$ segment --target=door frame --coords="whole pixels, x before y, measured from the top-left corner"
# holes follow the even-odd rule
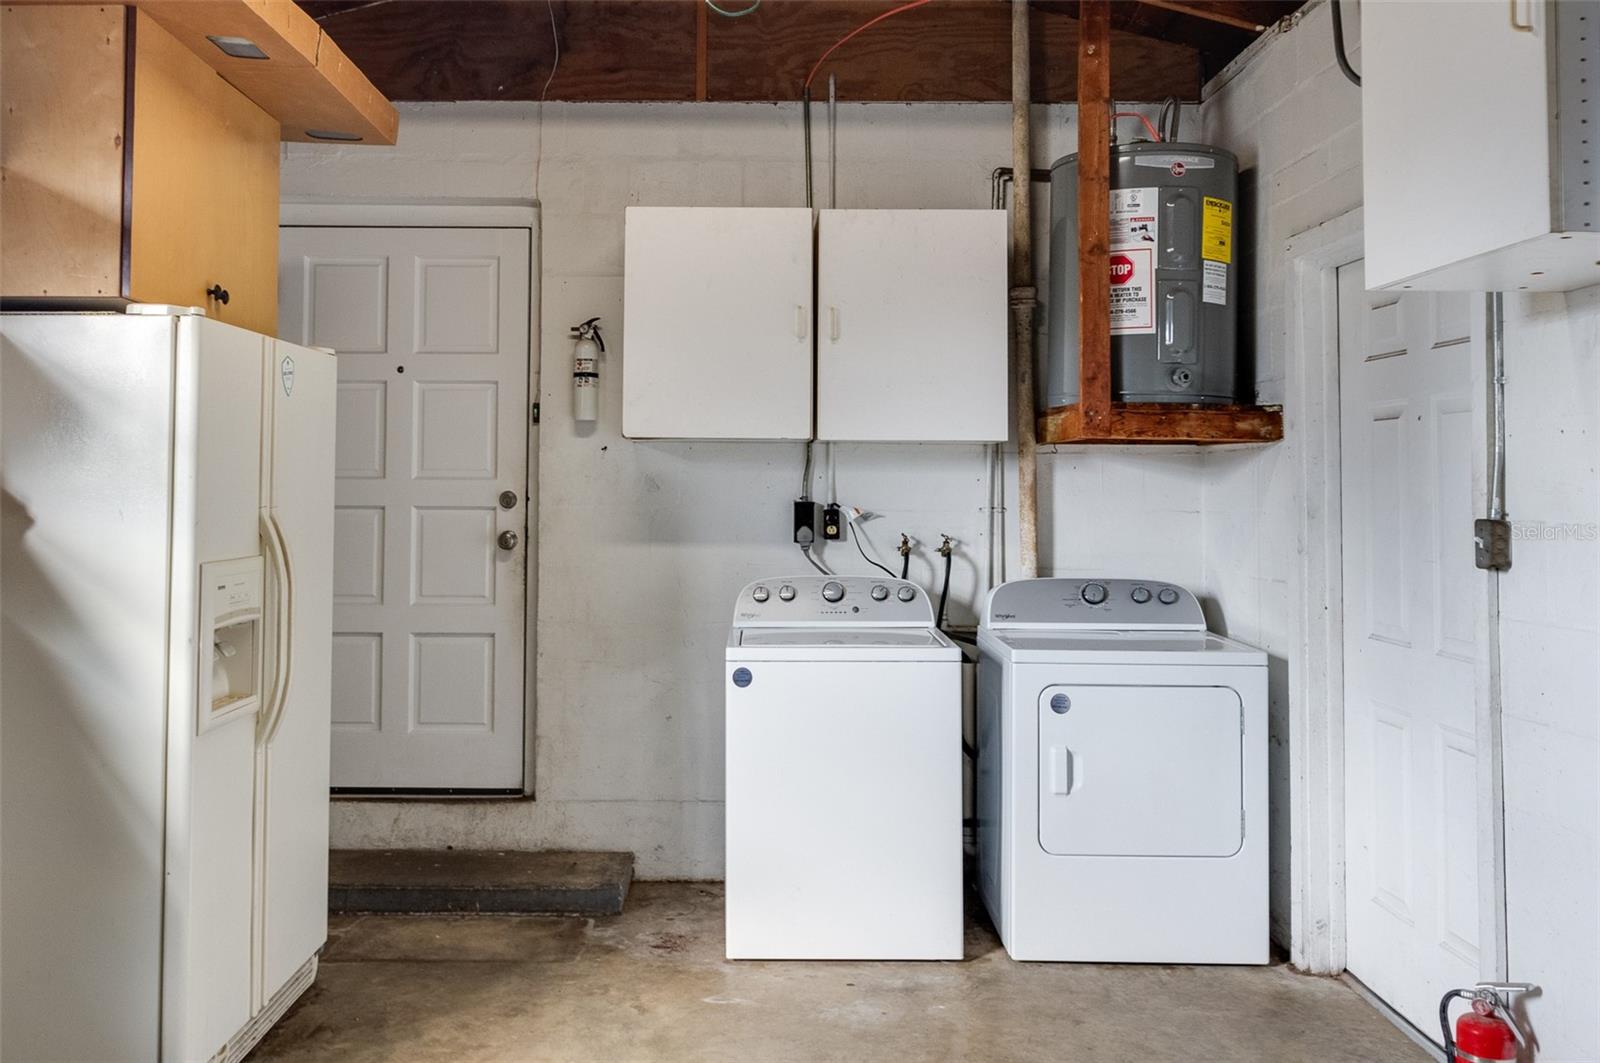
[[[540,309],[542,286],[539,206],[535,200],[505,199],[460,200],[442,199],[382,202],[287,199],[280,204],[278,227],[469,228],[515,228],[529,231],[529,298],[527,394],[523,401],[530,414],[526,433],[524,494],[527,520],[523,535],[526,550],[524,602],[524,735],[522,793],[528,799],[535,795],[538,544],[538,476],[537,425],[531,418],[540,393]],[[429,795],[428,800],[450,800],[448,795]]]
[[[1342,531],[1339,332],[1337,271],[1364,258],[1364,214],[1359,206],[1285,241],[1286,394],[1289,398],[1286,437],[1296,449],[1295,507],[1301,546],[1299,600],[1293,611],[1294,645],[1302,649],[1289,662],[1289,745],[1291,789],[1291,962],[1312,973],[1335,974],[1345,971],[1347,956],[1345,913],[1347,901],[1345,832]],[[1478,772],[1477,799],[1480,978],[1506,980],[1504,820],[1498,655],[1498,574],[1490,572],[1476,633],[1475,730]],[[1492,429],[1486,418],[1477,422],[1481,437],[1473,452],[1474,507],[1480,509],[1487,489],[1487,455]],[[1487,301],[1471,314],[1473,342],[1477,351],[1486,351]],[[1485,396],[1490,383],[1484,357],[1474,358],[1472,386]]]

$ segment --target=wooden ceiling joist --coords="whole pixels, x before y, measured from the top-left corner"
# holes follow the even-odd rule
[[[827,48],[854,28],[897,5],[891,0],[766,0],[746,17],[728,18],[709,11],[700,0],[552,0],[562,56],[547,98],[565,101],[797,101],[808,69]],[[520,0],[300,0],[392,100],[538,100],[554,58],[549,5]],[[1009,0],[939,0],[875,26],[832,55],[818,77],[836,72],[842,101],[1009,101]],[[1203,74],[1200,48],[1119,26],[1122,11],[1145,10],[1132,2],[1114,5],[1112,83],[1119,100],[1197,99]],[[1078,39],[1077,0],[1032,5],[1033,94],[1038,102],[1070,102],[1076,98]],[[1150,10],[1148,18],[1189,28],[1197,39],[1218,39],[1235,51],[1254,38],[1232,28],[1178,14]],[[1252,18],[1262,3],[1240,3]]]

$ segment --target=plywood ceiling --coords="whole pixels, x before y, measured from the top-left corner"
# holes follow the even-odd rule
[[[747,17],[725,18],[692,0],[299,0],[389,99],[413,101],[538,100],[554,58],[552,14],[562,55],[547,98],[571,101],[798,100],[806,73],[829,46],[859,25],[897,5],[883,0],[765,0]],[[841,99],[888,101],[992,101],[1009,99],[1009,0],[937,0],[875,26],[837,51],[818,76],[836,73]],[[1112,6],[1113,93],[1124,100],[1197,99],[1201,84],[1257,37],[1256,31],[1197,16],[1194,11],[1220,13],[1225,19],[1268,25],[1298,8],[1300,0],[1175,0],[1181,10],[1121,0]],[[1077,5],[1073,0],[1036,0],[1033,4],[1034,98],[1041,102],[1071,101],[1076,89]],[[738,11],[751,0],[718,0],[718,7]]]

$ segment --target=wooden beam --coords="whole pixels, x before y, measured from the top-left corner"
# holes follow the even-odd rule
[[[1209,21],[1254,33],[1261,33],[1268,27],[1251,19],[1241,18],[1220,7],[1208,7],[1197,4],[1177,2],[1173,0],[1137,0],[1142,4]]]
[[[1283,420],[1281,407],[1219,406],[1199,406],[1168,404],[1116,404],[1111,405],[1102,423],[1090,425],[1080,404],[1046,409],[1038,421],[1038,437],[1040,444],[1149,444],[1208,445],[1276,442],[1283,437]]]
[[[709,10],[703,2],[697,5],[696,20],[696,65],[695,88],[697,101],[706,101],[708,97],[708,32]]]
[[[1080,13],[1081,30],[1078,67],[1078,236],[1080,401],[1084,423],[1093,431],[1108,422],[1112,387],[1111,364],[1109,259],[1111,74],[1109,17],[1109,0],[1081,0]]]

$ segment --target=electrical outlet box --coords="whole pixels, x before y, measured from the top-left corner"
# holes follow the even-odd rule
[[[794,504],[794,518],[793,541],[802,546],[809,546],[818,541],[823,522],[823,508],[821,504],[810,499],[797,499]]]
[[[824,539],[830,541],[839,540],[842,536],[842,530],[843,520],[841,507],[836,503],[830,503],[824,507],[822,528]]]
[[[1511,529],[1509,520],[1482,518],[1474,521],[1474,549],[1476,567],[1483,570],[1506,571],[1511,568]]]

